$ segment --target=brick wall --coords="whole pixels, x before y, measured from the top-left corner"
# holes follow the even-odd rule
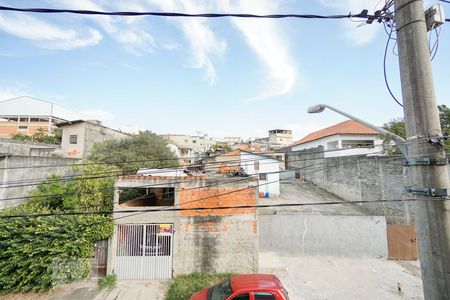
[[[258,262],[257,216],[254,208],[241,209],[170,211],[159,211],[155,213],[149,213],[133,214],[123,219],[122,214],[116,213],[116,224],[129,224],[162,223],[173,224],[175,229],[174,240],[174,252],[173,263],[174,275],[195,272],[207,272],[214,273],[219,272],[252,273],[257,272]],[[117,189],[149,185],[163,187],[175,187],[175,206],[182,208],[211,207],[218,207],[244,205],[255,205],[257,198],[257,178],[229,177],[215,178],[199,177],[153,177],[132,175],[120,177],[116,184]],[[110,251],[110,266],[112,264],[116,244],[112,243]],[[118,193],[116,189],[115,201],[115,210],[126,209],[118,206]],[[148,207],[138,207],[133,209],[148,209]]]

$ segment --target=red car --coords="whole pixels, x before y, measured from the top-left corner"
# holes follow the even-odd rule
[[[191,296],[190,300],[288,300],[288,294],[282,285],[280,281],[275,275],[263,274],[247,274],[245,275],[236,275],[231,277],[230,279],[220,283],[210,288],[202,290]]]

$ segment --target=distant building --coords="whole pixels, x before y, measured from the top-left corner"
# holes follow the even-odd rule
[[[382,140],[377,132],[366,126],[353,120],[349,120],[344,122],[328,127],[312,133],[290,146],[291,150],[294,151],[323,147],[325,157],[333,157],[353,155],[359,155],[379,153],[382,151]]]
[[[101,122],[77,120],[68,122],[60,123],[57,126],[62,129],[62,135],[61,150],[63,157],[79,158],[83,158],[87,157],[92,149],[94,144],[108,140],[117,140],[129,137],[129,134],[124,133],[102,125]]]
[[[179,134],[164,134],[160,136],[166,139],[168,143],[176,146],[179,150],[179,158],[189,163],[193,162],[204,157],[206,152],[210,150],[213,145],[218,142],[214,139],[210,138],[207,136],[194,136]]]
[[[269,137],[268,141],[270,150],[271,149],[277,149],[282,148],[288,146],[293,143],[292,142],[292,130],[280,129],[272,129],[274,130],[269,130]]]
[[[217,172],[221,173],[238,171],[241,168],[248,175],[258,178],[258,188],[259,192],[264,194],[268,193],[269,196],[280,196],[280,174],[284,168],[284,162],[278,160],[266,155],[242,150],[235,150],[233,151],[217,155],[203,160],[203,168],[206,173]]]
[[[223,139],[223,143],[224,142],[230,145],[242,143],[242,138],[240,137],[224,137]]]
[[[63,122],[77,120],[87,120],[89,117],[61,106],[55,103],[27,96],[23,96],[7,100],[0,101],[0,138],[10,139],[12,134],[22,133],[29,135],[36,133],[39,128],[45,129],[47,133],[52,133],[56,124]]]

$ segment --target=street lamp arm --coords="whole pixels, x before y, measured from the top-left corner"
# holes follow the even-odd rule
[[[399,136],[395,134],[384,129],[369,123],[354,116],[340,110],[331,106],[324,104],[321,104],[310,107],[308,110],[309,113],[317,113],[321,112],[326,108],[327,108],[347,117],[360,123],[370,128],[379,133],[388,137],[394,141],[401,151],[405,158],[407,157],[407,153],[406,140]]]

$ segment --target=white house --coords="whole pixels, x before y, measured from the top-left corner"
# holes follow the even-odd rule
[[[280,196],[280,172],[282,169],[283,162],[266,155],[240,150],[235,150],[227,153],[220,154],[205,161],[207,169],[217,169],[221,167],[237,167],[242,168],[245,172],[247,174],[258,178],[258,185],[259,193],[269,193],[269,196]],[[210,162],[219,162],[222,164],[212,163]]]
[[[290,147],[292,151],[304,150],[319,147],[323,147],[325,157],[334,157],[356,155],[378,154],[382,152],[382,139],[379,133],[368,127],[353,120],[349,120],[320,130],[308,135],[295,143]]]

